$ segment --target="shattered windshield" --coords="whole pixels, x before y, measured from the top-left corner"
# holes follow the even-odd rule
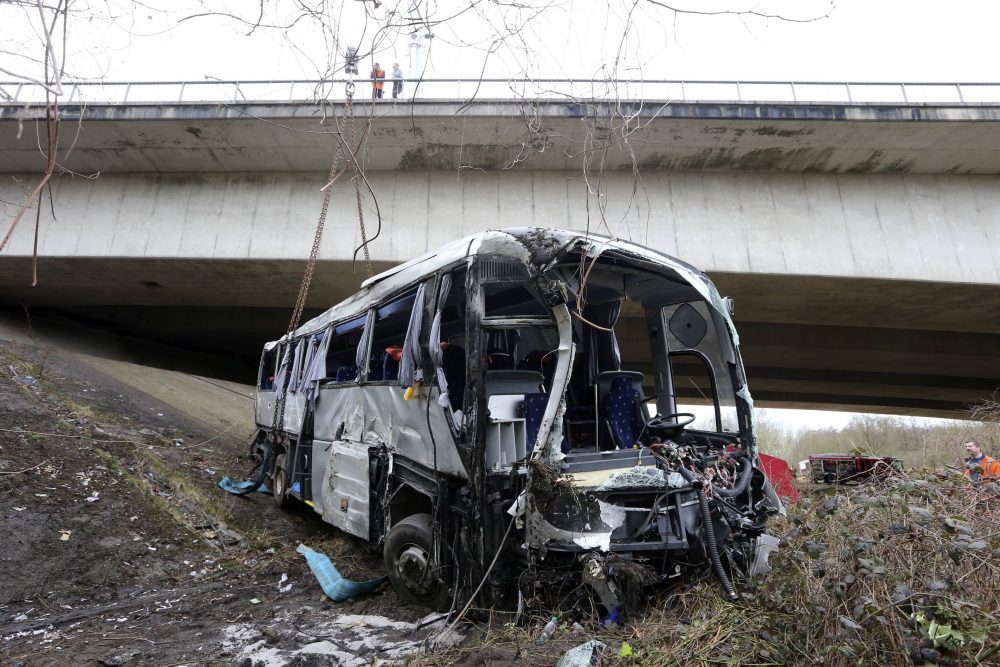
[[[656,435],[647,425],[657,414],[669,423],[690,420],[686,427],[702,431],[739,433],[732,371],[736,368],[736,355],[723,317],[710,307],[696,287],[664,266],[653,270],[620,259],[605,256],[589,264],[559,267],[554,273],[569,287],[574,353],[566,395],[563,453],[572,454],[647,446]]]
[[[738,423],[734,390],[730,369],[735,361],[732,347],[723,322],[716,323],[707,304],[701,300],[668,305],[661,308],[676,403],[676,412],[689,412],[697,416],[690,428],[713,431],[738,432]]]

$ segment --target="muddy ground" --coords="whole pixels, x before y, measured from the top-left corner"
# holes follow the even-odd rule
[[[295,547],[301,542],[330,556],[345,577],[362,580],[383,574],[381,557],[321,522],[307,507],[283,513],[266,494],[233,498],[215,486],[224,473],[244,478],[250,469],[247,444],[253,424],[251,388],[64,350],[42,337],[0,327],[0,536],[0,665],[364,665],[422,655],[426,640],[440,634],[442,623],[424,609],[401,603],[388,587],[359,600],[334,605],[322,593]]]

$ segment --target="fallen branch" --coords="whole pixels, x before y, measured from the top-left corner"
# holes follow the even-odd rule
[[[123,440],[101,439],[79,435],[52,433],[32,431],[21,429],[6,429],[0,428],[0,432],[45,437],[55,437],[73,439],[80,439],[87,440],[92,442],[114,444],[127,443],[137,445],[144,445],[148,443],[145,443],[132,440],[121,439]]]
[[[47,459],[35,465],[25,469],[16,471],[0,471],[0,475],[11,475],[22,474],[38,468],[42,466],[49,461]]]

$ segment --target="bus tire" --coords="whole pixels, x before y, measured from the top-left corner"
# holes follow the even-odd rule
[[[383,553],[388,576],[395,591],[405,600],[440,611],[446,611],[449,607],[448,588],[441,580],[439,568],[432,555],[433,538],[430,514],[415,514],[402,519],[391,528],[385,539]]]
[[[273,500],[280,509],[287,510],[293,505],[293,499],[289,494],[289,484],[287,470],[285,465],[286,459],[286,453],[282,451],[276,455],[272,477],[273,487]]]

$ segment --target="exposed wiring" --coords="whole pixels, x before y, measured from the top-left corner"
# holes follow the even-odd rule
[[[495,554],[490,564],[477,587],[470,596],[468,601],[465,606],[452,623],[434,637],[430,644],[431,648],[440,637],[447,635],[464,616],[469,610],[497,562],[507,540],[516,521],[512,518],[508,525],[507,529],[498,546]]]

